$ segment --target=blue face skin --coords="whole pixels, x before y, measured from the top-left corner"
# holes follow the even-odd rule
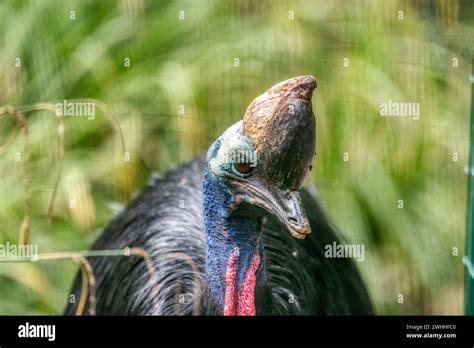
[[[258,167],[254,168],[248,173],[241,173],[238,169],[238,164],[229,161],[229,154],[236,153],[254,153],[253,145],[247,137],[240,135],[240,122],[226,131],[210,148],[207,154],[203,188],[204,202],[204,221],[206,229],[207,248],[206,259],[206,269],[210,291],[220,310],[224,309],[225,285],[225,277],[228,261],[234,250],[237,250],[236,270],[237,274],[237,288],[238,290],[256,252],[259,252],[261,262],[256,275],[256,290],[265,282],[264,259],[264,252],[261,235],[263,210],[255,205],[252,196],[239,183],[248,183],[258,175]]]
[[[299,190],[308,171],[314,154],[315,142],[315,119],[312,111],[311,98],[317,82],[310,75],[296,77],[282,82],[272,87],[253,101],[247,110],[242,121],[229,128],[210,148],[207,155],[203,189],[204,201],[204,217],[207,243],[206,260],[207,284],[214,299],[222,313],[226,288],[225,278],[229,260],[236,252],[235,276],[229,277],[238,284],[231,284],[233,288],[239,289],[255,255],[260,255],[260,263],[256,272],[255,297],[264,289],[265,275],[265,261],[261,237],[263,216],[270,215],[278,220],[294,238],[303,239],[311,230],[303,205]],[[248,303],[248,292],[254,284],[251,276],[243,289],[243,303]],[[260,150],[261,163],[256,163],[255,152],[255,147]],[[248,163],[242,165],[240,153]],[[259,300],[255,298],[255,308]],[[249,167],[248,162],[256,166]],[[250,288],[246,285],[251,282]],[[228,313],[232,313],[232,307]]]

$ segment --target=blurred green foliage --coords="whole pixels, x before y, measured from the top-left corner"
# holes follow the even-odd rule
[[[152,171],[162,171],[205,152],[210,143],[229,126],[241,118],[248,104],[271,85],[293,76],[311,74],[319,81],[313,100],[317,121],[317,157],[309,184],[316,184],[327,211],[350,242],[366,244],[366,261],[358,263],[380,314],[462,314],[463,265],[466,188],[464,169],[468,152],[470,58],[474,41],[474,6],[467,1],[225,1],[157,1],[133,0],[111,1],[5,1],[0,2],[0,106],[62,101],[71,98],[95,98],[109,106],[119,120],[130,162],[123,161],[119,135],[110,120],[99,110],[94,120],[65,117],[65,154],[51,226],[48,222],[47,209],[59,168],[58,127],[53,113],[42,111],[27,112],[31,167],[31,243],[37,243],[41,252],[87,249],[113,215],[112,205],[125,204],[146,182]],[[61,314],[78,265],[68,260],[29,263],[0,263],[0,314]],[[14,157],[23,153],[23,138],[20,131],[0,154],[0,242],[17,242],[24,211],[23,163]],[[421,103],[421,118],[380,117],[380,103],[390,101]],[[6,114],[0,117],[0,146],[4,145],[16,127],[13,119]],[[453,256],[453,248],[458,248],[459,256]]]

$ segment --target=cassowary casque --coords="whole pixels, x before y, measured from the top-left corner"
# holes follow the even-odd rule
[[[149,254],[156,273],[150,273],[145,260],[139,256],[89,258],[96,280],[95,306],[97,314],[146,315],[299,315],[316,314],[327,315],[372,314],[372,305],[358,271],[351,259],[331,259],[324,257],[324,246],[342,242],[335,229],[325,216],[313,190],[302,188],[304,179],[311,167],[315,149],[315,122],[311,99],[317,83],[312,76],[300,76],[279,83],[254,100],[247,109],[243,119],[229,128],[210,146],[205,159],[192,161],[153,179],[137,197],[107,227],[92,247],[98,249],[140,248]],[[81,278],[78,274],[72,291],[78,297],[81,291]],[[77,304],[69,304],[66,313],[75,314]],[[86,309],[92,306],[88,299]]]

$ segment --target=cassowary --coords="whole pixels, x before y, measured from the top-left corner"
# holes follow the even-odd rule
[[[313,191],[302,188],[303,180],[310,169],[315,151],[315,121],[311,100],[316,83],[312,76],[301,76],[278,83],[250,104],[243,119],[229,128],[210,146],[206,158],[192,161],[153,179],[137,197],[110,223],[91,249],[140,248],[149,254],[153,272],[144,258],[133,255],[126,257],[94,257],[88,258],[95,276],[95,312],[100,315],[275,315],[334,315],[371,314],[373,310],[368,294],[355,265],[350,258],[325,258],[325,246],[342,242],[335,229],[326,217]],[[71,292],[79,299],[82,281],[79,273]],[[67,305],[66,314],[75,314],[77,303]],[[87,299],[86,313],[91,304]]]

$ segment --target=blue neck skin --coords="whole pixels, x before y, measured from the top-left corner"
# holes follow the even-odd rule
[[[206,260],[207,285],[220,313],[223,313],[226,286],[225,278],[228,261],[236,247],[239,253],[236,260],[237,282],[238,290],[257,250],[260,255],[260,265],[256,274],[255,295],[259,292],[265,282],[265,269],[263,244],[261,240],[262,219],[248,208],[238,208],[244,213],[231,215],[231,210],[235,207],[234,195],[228,187],[218,182],[214,176],[206,168],[203,187],[204,201],[204,219],[207,243]]]

